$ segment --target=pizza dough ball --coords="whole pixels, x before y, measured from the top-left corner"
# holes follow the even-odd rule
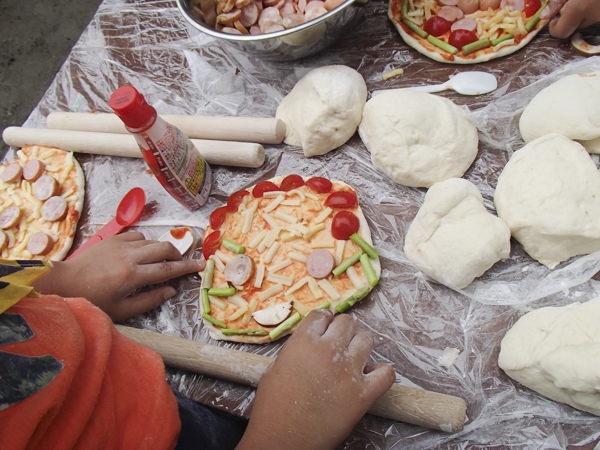
[[[510,230],[503,220],[487,212],[484,206],[482,197],[478,189],[469,181],[458,178],[453,178],[434,184],[427,192],[425,200],[407,233],[404,250],[407,257],[421,270],[435,280],[450,287],[461,289],[469,285],[476,277],[480,276],[499,260],[507,257],[510,252]]]
[[[405,90],[384,92],[370,99],[365,106],[362,121],[359,127],[359,133],[371,155],[372,163],[382,170],[394,181],[405,186],[422,187],[429,187],[437,182],[463,175],[475,159],[478,149],[478,140],[477,129],[462,109],[446,98],[407,89]]]
[[[529,255],[551,269],[573,256],[587,254],[600,250],[600,174],[589,155],[581,145],[559,134],[554,133],[536,139],[514,154],[499,177],[494,199],[498,215],[507,223],[513,235],[523,246]]]
[[[284,99],[277,110],[276,117],[284,122],[286,126],[286,135],[284,141],[287,145],[299,146],[303,148],[305,156],[309,157],[324,154],[344,144],[355,132],[361,120],[362,112],[367,96],[367,89],[363,78],[357,71],[345,66],[338,65],[322,67],[311,71],[300,80],[293,89]]]
[[[566,76],[538,93],[524,110],[521,116],[519,125],[521,134],[525,142],[530,142],[538,137],[552,133],[558,133],[578,141],[591,153],[600,153],[600,72],[586,74],[578,74]]]
[[[507,333],[502,341],[498,364],[510,377],[529,388],[553,400],[567,404],[573,407],[600,416],[600,386],[598,382],[600,371],[600,298],[597,298],[582,304],[577,302],[565,307],[546,307],[535,310],[521,317]]]

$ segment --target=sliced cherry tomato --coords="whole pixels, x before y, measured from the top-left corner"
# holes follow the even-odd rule
[[[358,202],[356,195],[354,193],[346,191],[339,191],[333,193],[325,200],[324,205],[328,207],[341,208],[353,208],[357,206]]]
[[[304,181],[302,177],[298,175],[287,175],[283,180],[281,184],[280,189],[287,192],[302,186],[304,185]]]
[[[534,15],[541,7],[541,1],[539,0],[525,0],[525,9],[524,9],[526,17],[528,18]]]
[[[214,210],[211,214],[209,219],[210,225],[215,230],[219,229],[224,222],[227,214],[229,210],[227,206],[223,206]]]
[[[204,240],[202,249],[203,255],[206,260],[218,250],[220,246],[220,241],[221,231],[214,231]]]
[[[478,39],[477,35],[469,30],[459,29],[460,30],[455,30],[451,32],[449,39],[449,44],[455,47],[461,51],[462,47],[473,42],[477,41]]]
[[[332,187],[332,182],[326,178],[318,177],[313,177],[306,181],[305,184],[310,187],[316,191],[320,193],[327,193],[331,191]]]
[[[342,240],[348,240],[352,234],[358,232],[360,225],[360,221],[356,215],[349,211],[340,211],[334,216],[331,229],[332,235],[335,239]]]
[[[449,21],[439,16],[434,16],[425,22],[423,27],[426,32],[436,37],[442,36],[450,30],[451,26]]]
[[[243,197],[251,194],[247,191],[245,190],[241,190],[236,192],[231,195],[230,196],[227,202],[227,207],[230,212],[232,212],[237,211],[237,210],[239,206],[242,202]],[[217,227],[212,227],[215,228],[219,228]]]
[[[254,188],[252,192],[252,195],[256,198],[258,198],[263,197],[264,192],[279,191],[280,189],[278,186],[273,183],[269,181],[262,181],[257,184]]]

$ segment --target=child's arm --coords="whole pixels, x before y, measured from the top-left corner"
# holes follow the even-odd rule
[[[147,285],[161,283],[183,275],[204,270],[205,260],[184,260],[179,252],[171,243],[146,240],[143,234],[138,232],[128,232],[103,240],[68,261],[55,262],[50,272],[33,283],[34,289],[43,294],[54,294],[66,297],[83,297],[103,310],[114,320],[121,320],[144,312],[156,307],[177,293],[172,286],[163,286],[147,292],[131,295],[137,289]]]
[[[554,16],[560,12],[559,18],[550,22],[549,27],[550,34],[554,37],[559,38],[567,38],[578,29],[584,28],[600,22],[600,0],[550,0],[549,4],[541,13],[539,18],[548,19]]]
[[[313,310],[302,322],[300,327],[290,338],[275,361],[269,368],[260,381],[247,430],[237,449],[284,448],[289,450],[332,449],[344,441],[356,424],[378,398],[390,388],[396,377],[390,365],[380,364],[365,367],[374,344],[370,334],[357,331],[355,321],[348,315],[340,315],[334,319],[332,314],[325,310]]]

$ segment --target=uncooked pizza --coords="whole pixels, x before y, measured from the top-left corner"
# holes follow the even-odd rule
[[[297,175],[288,175],[261,182],[249,189],[236,192],[230,196],[226,205],[215,210],[210,217],[210,225],[204,234],[203,253],[208,263],[202,277],[201,302],[203,321],[214,339],[253,343],[267,343],[293,332],[303,318],[314,308],[326,308],[335,313],[343,312],[362,300],[378,282],[381,271],[378,253],[373,247],[369,227],[360,207],[355,190],[346,184],[319,177],[308,178]]]
[[[14,162],[3,165],[0,169],[0,251],[2,258],[27,260],[32,259],[61,260],[65,257],[71,247],[83,206],[84,194],[84,175],[72,152],[65,152],[59,149],[36,146],[26,146],[17,152],[18,159]]]
[[[538,18],[548,0],[390,0],[388,15],[406,43],[421,53],[439,62],[466,64],[472,64],[486,61],[513,53],[530,42],[548,21]]]

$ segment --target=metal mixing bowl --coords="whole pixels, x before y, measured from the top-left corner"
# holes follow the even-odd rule
[[[177,0],[178,7],[185,18],[193,27],[219,40],[245,52],[256,55],[266,60],[281,61],[293,60],[317,53],[325,48],[341,37],[352,31],[354,26],[364,13],[365,7],[369,0],[349,0],[323,15],[307,23],[285,30],[271,33],[256,35],[234,35],[215,30],[193,15],[190,8],[190,0]]]

